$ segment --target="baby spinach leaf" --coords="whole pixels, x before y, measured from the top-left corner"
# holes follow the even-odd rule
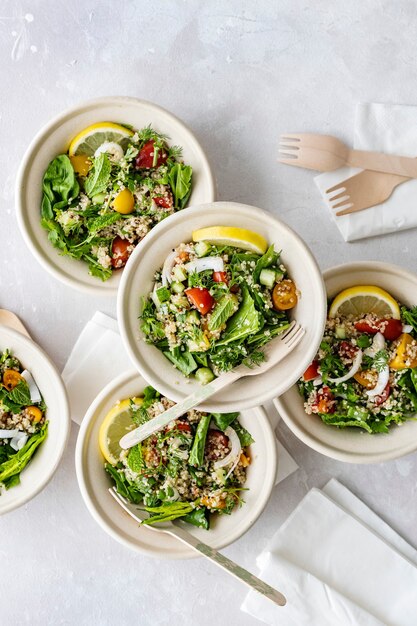
[[[60,155],[51,161],[44,175],[42,184],[43,192],[41,207],[41,214],[42,220],[53,220],[55,211],[66,208],[70,199],[78,196],[79,190],[79,186],[70,160],[67,155]]]
[[[240,423],[241,422],[236,421],[233,425],[233,428],[236,432],[239,438],[242,447],[246,447],[255,442],[252,436]]]
[[[192,166],[186,166],[180,163],[175,163],[171,168],[168,174],[168,180],[174,196],[174,204],[176,208],[184,208],[185,205],[190,195],[191,191],[192,170]]]
[[[200,420],[198,424],[194,439],[189,458],[189,465],[196,467],[201,467],[204,462],[204,452],[207,435],[211,419],[211,414],[205,414]]]
[[[164,351],[163,353],[185,376],[189,376],[197,368],[197,364],[194,359],[192,355],[188,350],[181,352],[179,348],[175,348],[171,351]]]
[[[212,413],[212,417],[217,427],[220,430],[224,432],[226,428],[232,424],[236,419],[239,415],[238,411],[233,413],[223,413],[225,414],[217,413]]]
[[[85,181],[84,187],[86,194],[90,197],[103,192],[106,191],[107,185],[109,181],[111,172],[111,164],[108,155],[105,153],[100,153],[94,160],[93,166]]]
[[[191,512],[187,514],[183,517],[183,521],[194,525],[195,526],[209,530],[210,523],[209,513],[205,506],[201,508],[195,509]]]
[[[38,447],[43,442],[47,435],[48,424],[46,421],[45,423],[38,432],[31,436],[23,448],[7,460],[0,464],[0,482],[12,487],[17,477],[30,461]]]
[[[216,343],[216,346],[220,346],[225,345],[233,341],[240,340],[257,332],[260,327],[260,317],[257,311],[253,300],[246,286],[242,284],[242,301],[238,310],[230,319],[228,323],[224,334],[222,340]]]

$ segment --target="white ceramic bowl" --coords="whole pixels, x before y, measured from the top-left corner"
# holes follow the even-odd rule
[[[193,231],[199,228],[216,225],[235,225],[260,233],[281,252],[283,261],[301,293],[299,302],[291,314],[305,329],[305,335],[295,350],[280,363],[262,375],[244,378],[218,393],[201,405],[205,410],[225,411],[236,410],[258,405],[284,392],[298,379],[312,359],[320,343],[325,323],[326,299],[322,277],[316,262],[305,243],[288,226],[265,211],[251,206],[229,202],[219,202],[201,206],[189,208],[171,217],[168,222],[159,224],[138,246],[131,257],[122,278],[118,296],[118,321],[124,344],[133,362],[145,379],[163,394],[177,402],[191,394],[200,387],[196,381],[185,378],[163,355],[157,348],[146,343],[139,328],[140,299],[149,293],[152,287],[154,274],[162,265],[169,252],[182,242],[191,241]]]
[[[101,423],[109,409],[118,401],[128,397],[141,395],[146,384],[136,371],[125,373],[107,386],[98,396],[89,408],[81,426],[76,447],[76,467],[77,477],[82,496],[91,514],[101,527],[111,536],[129,548],[155,557],[171,559],[193,558],[199,555],[172,537],[141,527],[122,510],[107,491],[113,484],[104,469],[104,460],[98,447],[98,434]],[[264,410],[259,408],[243,412],[240,416],[241,424],[250,431],[255,441],[250,447],[252,462],[248,469],[245,487],[250,488],[244,495],[245,504],[228,516],[221,516],[212,520],[210,532],[185,524],[185,528],[210,546],[219,549],[235,541],[252,526],[263,510],[268,500],[275,481],[277,465],[275,437]]]
[[[184,162],[193,166],[194,175],[192,192],[189,203],[196,204],[213,201],[215,197],[215,188],[213,176],[206,156],[196,138],[187,126],[172,114],[158,106],[147,101],[124,97],[106,97],[81,103],[57,116],[39,131],[28,148],[24,157],[18,174],[16,187],[17,217],[24,240],[41,265],[57,279],[74,288],[94,294],[115,296],[122,272],[114,272],[113,276],[105,282],[89,275],[87,265],[82,262],[60,255],[47,239],[47,231],[40,226],[40,210],[43,175],[50,161],[57,155],[66,151],[72,138],[79,132],[91,124],[103,121],[112,121],[131,125],[139,129],[150,124],[154,129],[167,135],[171,144],[182,146]]]
[[[65,449],[70,429],[70,419],[68,402],[65,388],[61,378],[56,368],[43,350],[32,341],[21,334],[4,326],[0,326],[0,350],[10,349],[23,365],[33,376],[47,405],[48,433],[47,437],[38,449],[30,463],[22,472],[20,484],[8,490],[2,490],[0,498],[0,514],[12,511],[27,502],[41,491],[52,477],[57,468]]]
[[[417,422],[412,421],[406,422],[400,427],[393,425],[388,434],[369,434],[358,429],[338,429],[325,425],[317,416],[309,416],[304,412],[302,399],[295,384],[292,388],[274,401],[277,410],[294,434],[307,445],[325,455],[341,461],[356,463],[377,463],[396,458],[417,450]],[[346,288],[356,285],[376,285],[386,290],[402,303],[409,306],[417,305],[417,276],[395,265],[373,262],[362,262],[338,266],[324,271],[324,277],[328,295],[330,299]]]

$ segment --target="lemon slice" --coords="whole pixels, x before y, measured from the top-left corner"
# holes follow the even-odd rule
[[[130,399],[125,399],[116,405],[109,411],[100,427],[99,434],[99,444],[100,450],[107,462],[113,465],[118,463],[122,450],[119,445],[120,439],[128,432],[134,429],[136,426],[132,419]],[[143,403],[143,398],[133,398],[134,403],[139,406]]]
[[[192,233],[193,242],[206,241],[218,245],[225,245],[237,247],[260,254],[264,254],[268,248],[268,244],[264,237],[259,234],[252,231],[240,228],[228,226],[214,226],[197,230]]]
[[[400,319],[400,310],[397,302],[388,292],[376,286],[356,286],[344,290],[335,297],[331,305],[329,312],[329,317],[334,318],[338,316],[344,316],[353,315],[357,316],[369,313],[373,313],[379,317],[391,316],[395,319]]]
[[[118,144],[125,150],[129,139],[134,133],[132,131],[118,124],[110,122],[101,122],[92,125],[86,128],[76,135],[76,136],[71,142],[69,148],[69,156],[81,155],[92,156],[101,145],[106,142],[113,142]]]

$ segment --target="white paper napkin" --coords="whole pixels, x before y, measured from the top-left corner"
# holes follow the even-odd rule
[[[285,626],[415,626],[417,611],[417,552],[352,493],[333,478],[323,490],[311,489],[273,538],[267,550],[258,557],[257,563],[261,570],[260,577],[284,593],[287,598],[287,606],[279,608],[255,592],[250,592],[241,608],[267,624]]]
[[[123,346],[118,330],[117,321],[101,312],[96,312],[93,317],[83,329],[69,357],[62,374],[69,396],[72,418],[76,423],[80,424],[89,406],[100,391],[111,381],[124,372],[132,369],[132,364]],[[278,467],[276,485],[298,469],[298,465],[277,439]]]
[[[416,227],[417,223],[416,199],[417,193],[417,179],[410,180],[398,186],[388,200],[382,204],[357,213],[335,218],[335,210],[331,209],[324,191],[362,170],[348,167],[316,176],[315,181],[345,241],[351,242],[357,240]],[[382,151],[403,156],[417,157],[417,106],[368,103],[357,105],[354,138],[354,147],[358,149]]]

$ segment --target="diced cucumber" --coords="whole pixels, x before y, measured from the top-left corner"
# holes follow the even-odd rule
[[[199,258],[203,257],[207,255],[211,249],[210,244],[204,241],[200,241],[195,244],[194,248],[196,253]]]
[[[278,282],[282,280],[284,276],[284,273],[280,271],[276,271],[275,274],[275,282]]]
[[[274,285],[276,278],[276,273],[274,270],[268,269],[263,269],[260,273],[259,280],[260,284],[261,284],[271,289]]]
[[[341,339],[345,339],[346,337],[346,330],[344,326],[345,325],[340,325],[335,327],[335,334],[337,338]]]
[[[93,196],[92,199],[93,204],[101,204],[105,201],[106,195],[105,193],[100,193]]]
[[[191,310],[187,315],[187,321],[190,323],[195,324],[199,324],[200,320],[200,318],[198,312],[195,310]]]
[[[200,367],[195,373],[195,377],[196,379],[199,383],[204,385],[209,383],[210,382],[214,379],[214,375],[211,369],[206,367]]]
[[[171,285],[171,291],[178,294],[183,292],[185,289],[185,288],[182,282],[172,282]]]
[[[166,287],[161,287],[156,290],[156,295],[160,303],[162,303],[169,300],[171,296],[171,294],[168,288]]]
[[[176,266],[174,267],[173,272],[173,276],[175,277],[176,281],[181,282],[185,281],[187,278],[187,272],[184,266]]]

